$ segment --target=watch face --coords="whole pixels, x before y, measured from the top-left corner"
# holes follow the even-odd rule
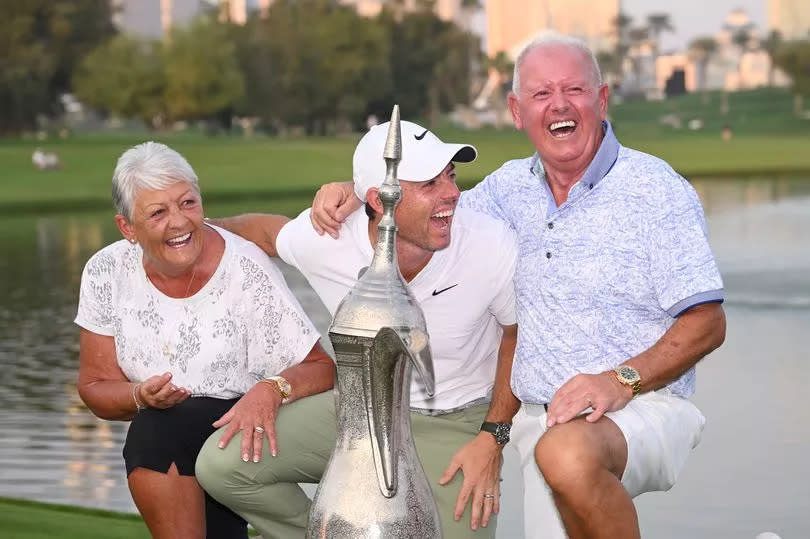
[[[641,380],[638,372],[634,368],[627,366],[620,366],[617,370],[618,374],[625,380],[631,383]]]
[[[508,443],[510,439],[510,426],[507,424],[498,424],[496,428],[495,435],[496,442],[501,445]]]

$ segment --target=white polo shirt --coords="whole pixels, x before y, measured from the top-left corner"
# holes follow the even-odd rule
[[[426,266],[407,286],[423,310],[430,338],[436,385],[435,397],[429,398],[419,378],[413,376],[411,392],[411,408],[449,410],[489,396],[493,385],[502,326],[516,324],[513,281],[517,249],[514,232],[500,221],[468,210],[457,209],[453,220],[451,243],[447,248],[436,252]],[[327,235],[319,236],[312,228],[308,209],[283,227],[276,240],[276,251],[284,261],[300,270],[333,316],[338,305],[355,284],[360,271],[369,265],[374,254],[368,234],[368,219],[362,208],[348,217],[337,240]]]

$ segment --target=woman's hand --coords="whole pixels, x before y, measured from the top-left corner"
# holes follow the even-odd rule
[[[269,383],[259,382],[249,391],[227,412],[212,425],[217,429],[225,425],[229,425],[218,442],[218,448],[224,448],[238,432],[242,431],[241,452],[242,460],[247,462],[251,459],[255,462],[259,462],[261,458],[264,437],[266,436],[269,442],[270,452],[274,457],[277,453],[277,446],[275,428],[275,420],[282,400],[280,392]]]
[[[172,375],[169,371],[161,375],[156,375],[149,378],[138,384],[134,394],[137,398],[137,403],[143,406],[161,409],[169,408],[178,404],[184,401],[190,397],[191,393],[188,389],[174,385],[171,381]]]

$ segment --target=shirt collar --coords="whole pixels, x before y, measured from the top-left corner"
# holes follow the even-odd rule
[[[589,190],[605,177],[612,167],[616,160],[619,152],[620,145],[612,129],[610,122],[602,121],[603,135],[603,139],[597,152],[578,183],[584,186]],[[533,174],[545,183],[545,171],[538,153],[536,151],[530,162],[530,169]]]

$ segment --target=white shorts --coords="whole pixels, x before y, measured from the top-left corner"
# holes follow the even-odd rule
[[[632,498],[645,492],[669,490],[673,486],[691,451],[699,442],[706,419],[691,401],[672,395],[667,388],[655,392],[645,393],[632,400],[621,410],[604,414],[619,427],[628,445],[628,457],[621,482]],[[523,404],[514,419],[510,442],[519,453],[524,482],[524,522],[526,538],[566,538],[548,487],[543,480],[534,458],[534,449],[540,437],[546,430],[546,412],[543,405]]]

